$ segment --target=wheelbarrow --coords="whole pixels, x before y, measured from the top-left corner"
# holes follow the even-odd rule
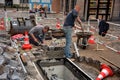
[[[88,45],[88,40],[92,34],[91,32],[87,32],[81,31],[83,32],[78,32],[76,33],[77,37],[77,46],[83,48],[81,49],[86,49],[86,48]]]

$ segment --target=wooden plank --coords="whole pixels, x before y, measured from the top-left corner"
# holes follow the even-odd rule
[[[114,66],[120,69],[120,67],[115,64],[109,60],[101,56],[99,57],[101,58]]]

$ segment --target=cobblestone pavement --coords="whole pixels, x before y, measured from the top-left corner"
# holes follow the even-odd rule
[[[120,55],[114,52],[113,52],[105,47],[106,46],[100,45],[99,46],[100,50],[101,48],[105,50],[101,51],[97,51],[93,50],[96,49],[96,44],[93,45],[89,45],[86,50],[84,50],[80,48],[79,49],[80,56],[84,56],[93,58],[94,59],[100,60],[102,63],[107,63],[105,64],[111,65],[111,64],[107,62],[100,58],[101,56],[107,59],[119,67],[120,67],[119,62],[118,64]],[[56,18],[60,18],[60,22],[62,26],[64,18],[64,16],[62,14],[48,14],[47,18],[40,18],[40,20],[38,20],[39,25],[40,24],[47,25],[51,26],[51,28],[55,28],[57,20]],[[25,11],[21,12],[22,11],[17,12],[13,10],[10,12],[8,12],[7,16],[11,18],[22,17],[29,17],[29,15],[33,15],[37,16],[35,14],[29,14],[29,13]],[[104,38],[99,38],[103,41],[105,42],[103,43],[109,43],[109,45],[113,47],[118,50],[120,50],[120,42],[119,40],[115,40],[118,42],[115,42],[115,45],[112,41],[115,41],[114,38],[112,38],[107,36]],[[110,30],[108,32],[109,34],[113,34],[115,36],[119,36],[120,32],[120,27],[116,26],[114,26],[110,25]],[[108,80],[119,80],[120,78],[118,77],[117,79],[116,76],[113,77],[111,78],[112,77],[105,79]],[[0,17],[1,17],[6,15],[2,12],[0,12]],[[94,78],[100,73],[96,73],[95,71],[94,75],[95,74]],[[88,68],[89,71],[90,69],[89,73],[90,73],[94,72],[90,70],[92,68]],[[81,64],[78,66],[89,66],[87,65]],[[73,38],[73,42],[76,41],[76,38]],[[92,25],[95,26],[97,25],[96,22]],[[39,16],[39,14],[37,13],[38,18]],[[114,60],[111,59],[114,58]],[[112,43],[110,43],[111,41]],[[77,62],[76,64],[78,64]],[[99,72],[98,70],[97,72]]]

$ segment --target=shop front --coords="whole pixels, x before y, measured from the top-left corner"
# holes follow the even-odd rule
[[[33,10],[34,6],[37,5],[35,6],[42,5],[42,7],[47,7],[48,11],[52,10],[51,9],[52,0],[29,0],[29,9],[32,10]]]

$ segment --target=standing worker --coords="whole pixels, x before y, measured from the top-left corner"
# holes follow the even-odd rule
[[[70,48],[72,41],[72,32],[73,28],[72,30],[73,27],[80,29],[81,29],[82,26],[80,27],[74,25],[76,19],[81,26],[81,21],[78,15],[80,10],[80,8],[77,4],[74,9],[70,12],[68,14],[66,17],[63,27],[64,33],[65,31],[66,45],[64,50],[66,58],[71,58],[72,56]]]
[[[37,5],[38,4],[34,3],[33,8],[36,13],[37,11]]]
[[[49,26],[45,26],[43,27],[42,25],[38,25],[34,27],[29,31],[30,40],[30,44],[31,43],[37,46],[41,44],[38,43],[43,43],[44,37],[45,39],[45,35],[49,30]]]

